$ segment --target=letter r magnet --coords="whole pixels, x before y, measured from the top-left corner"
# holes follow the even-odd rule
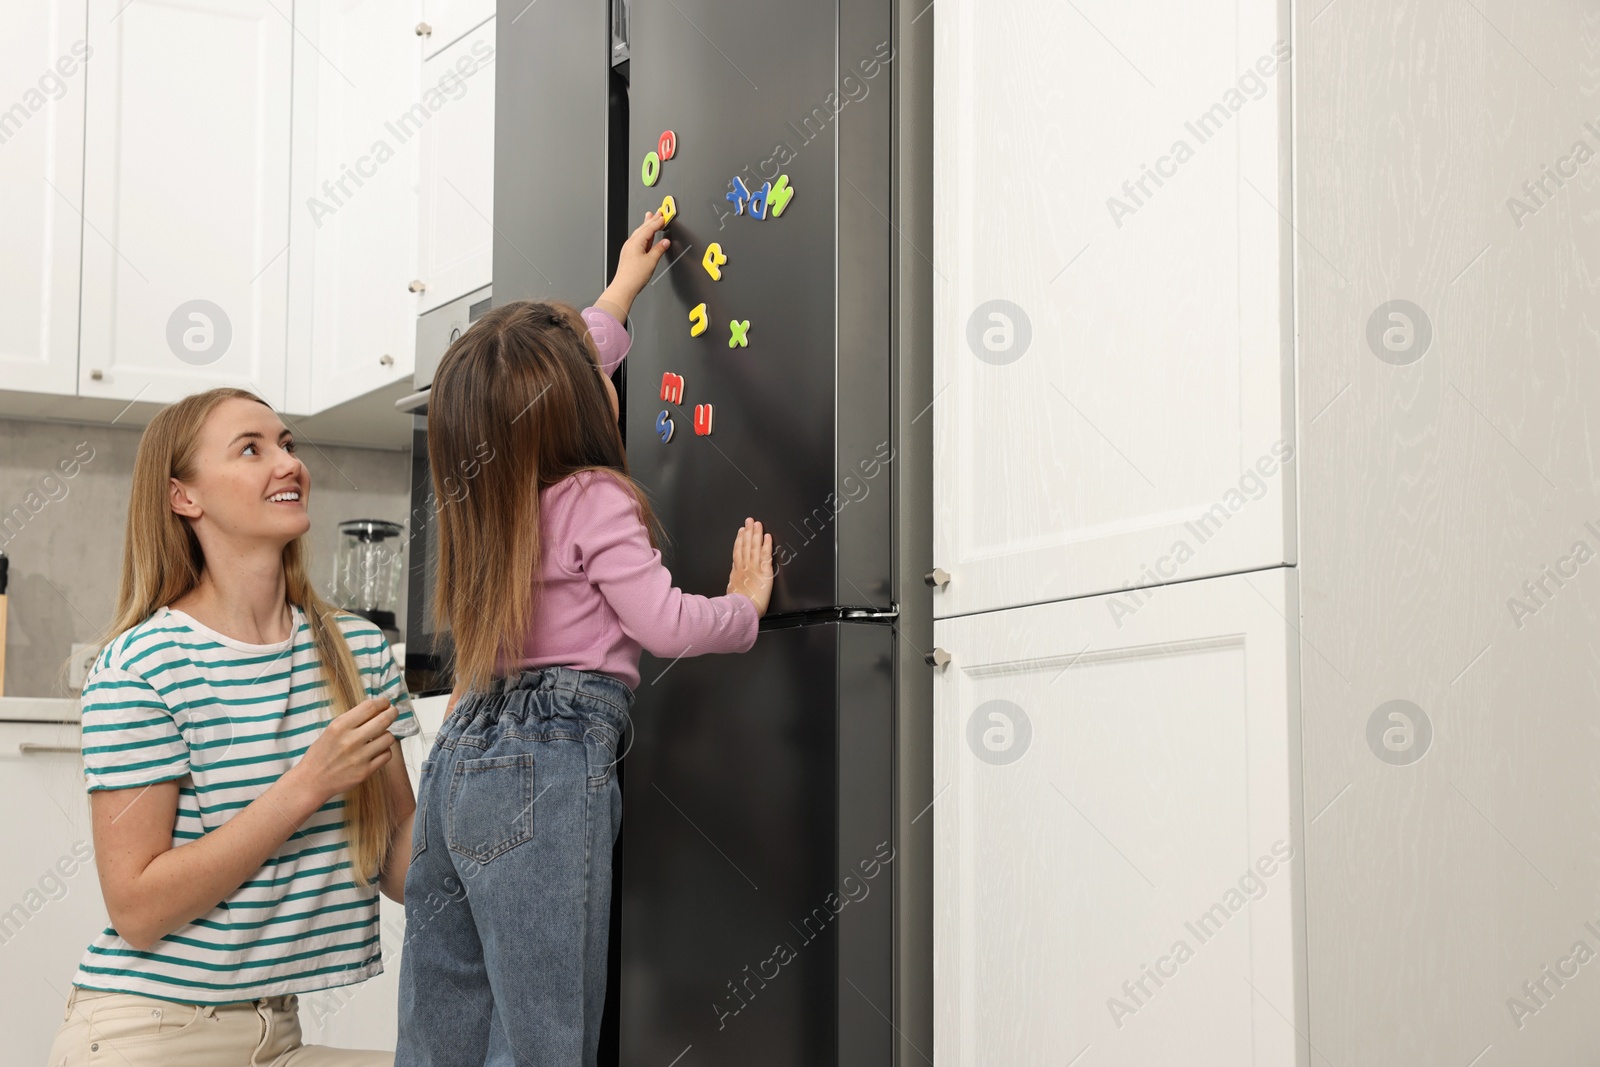
[[[728,262],[728,257],[723,252],[719,243],[713,242],[708,246],[702,261],[703,267],[714,281],[720,280],[722,275],[721,267]]]

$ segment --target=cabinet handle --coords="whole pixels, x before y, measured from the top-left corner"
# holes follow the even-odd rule
[[[78,746],[64,746],[44,744],[33,742],[20,742],[18,746],[19,753],[24,756],[37,753],[50,753],[79,754],[81,750]]]
[[[394,364],[394,357],[390,354],[383,354],[379,360],[381,366],[388,367],[392,367]]]
[[[90,379],[94,381],[102,381],[104,376],[102,369],[91,369],[89,375]]]
[[[420,293],[426,290],[426,283],[419,279],[409,283],[408,290],[413,293]]]
[[[424,21],[416,25],[415,34],[420,37],[431,36],[432,30],[432,26]]]
[[[925,655],[925,661],[931,666],[941,669],[951,662],[952,657],[947,651],[936,646],[933,650]]]
[[[925,574],[925,581],[931,588],[942,589],[950,583],[951,578],[950,574],[941,568],[936,567]]]

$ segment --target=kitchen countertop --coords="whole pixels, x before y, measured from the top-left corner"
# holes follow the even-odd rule
[[[0,721],[43,722],[78,722],[81,717],[77,698],[48,698],[0,697]]]

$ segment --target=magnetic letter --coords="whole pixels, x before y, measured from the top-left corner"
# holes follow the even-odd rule
[[[722,274],[720,267],[728,262],[728,258],[723,252],[719,243],[713,242],[708,246],[701,264],[713,280],[720,280]]]
[[[711,404],[700,404],[695,406],[694,413],[694,431],[696,435],[706,436],[712,433],[713,410]]]
[[[671,194],[665,196],[657,213],[661,216],[663,226],[667,225],[675,218],[677,211],[675,200]]]
[[[705,303],[701,303],[691,310],[689,317],[691,324],[691,336],[695,337],[705,333],[708,327],[708,320],[707,307]]]
[[[725,194],[725,199],[735,204],[735,215],[743,214],[747,203],[750,199],[751,195],[741,178],[736,175],[729,184],[731,191]]]
[[[660,399],[673,404],[681,404],[683,395],[684,380],[682,376],[669,372],[664,372],[662,379]]]
[[[769,197],[771,208],[771,213],[774,218],[781,217],[795,191],[788,183],[788,176],[785,174],[780,176]]]
[[[730,338],[728,344],[730,348],[738,347],[742,348],[747,347],[747,333],[750,326],[750,320],[732,320],[730,324]]]
[[[660,173],[660,159],[655,151],[651,151],[645,156],[641,172],[644,185],[648,187],[656,184]]]
[[[674,423],[667,411],[663,410],[658,415],[655,426],[656,430],[663,444],[671,440],[674,430]]]
[[[751,217],[760,220],[765,219],[770,195],[772,190],[772,184],[770,181],[763,184],[761,188],[750,197],[749,210]]]
[[[675,134],[671,129],[663,132],[658,141],[658,153],[660,161],[664,162],[673,158],[676,148],[676,139]]]

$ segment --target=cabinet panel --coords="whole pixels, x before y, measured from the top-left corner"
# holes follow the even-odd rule
[[[936,24],[935,184],[935,563],[954,577],[935,597],[936,613],[948,616],[1293,562],[1292,421],[1287,208],[1289,54],[1276,0],[1240,0],[1222,7],[1178,3],[1043,5],[1026,0],[955,0]],[[1039,40],[1051,42],[1054,62],[1017,62],[1018,51]]]
[[[330,1045],[341,1048],[390,1049],[396,1045],[399,981],[406,926],[405,907],[379,893],[379,931],[384,972],[357,985],[343,986],[300,995],[300,1017],[304,1043]],[[413,711],[419,721],[420,733],[401,741],[401,747],[414,793],[420,778],[420,764],[428,756],[443,720],[447,696],[413,698]]]
[[[423,19],[432,29],[425,41],[424,56],[429,58],[457,44],[463,36],[476,29],[496,14],[496,0],[423,0]]]
[[[290,66],[293,32],[287,19],[267,0],[149,0],[134,5],[117,0],[89,0],[89,44],[95,49],[87,92],[83,214],[85,221],[79,391],[87,396],[166,402],[211,386],[229,384],[253,389],[276,406],[283,398],[289,198]]]
[[[8,109],[0,113],[0,198],[6,205],[6,239],[0,243],[0,293],[5,293],[0,325],[0,388],[66,394],[76,391],[81,220],[77,207],[82,187],[84,96],[90,47],[86,40],[85,5],[61,0],[24,4],[8,12],[7,31],[0,39],[0,106]]]
[[[494,86],[495,23],[492,19],[422,65],[424,86],[444,86],[450,103],[422,130],[418,274],[426,287],[420,298],[419,311],[426,312],[491,283],[493,262]]]
[[[453,103],[446,94],[421,84],[415,25],[421,14],[418,1],[326,0],[300,5],[296,16],[316,47],[296,50],[296,111],[312,134],[296,142],[294,211],[295,305],[290,334],[296,339],[291,405],[315,413],[410,376],[414,365],[417,296],[409,289],[417,273],[417,177],[421,132]]]
[[[60,1021],[73,975],[90,942],[108,923],[96,872],[89,806],[82,772],[78,723],[0,723],[0,809],[8,814],[0,840],[7,861],[0,868],[0,1018],[8,1063],[44,1063]]]
[[[1067,1062],[1092,1043],[1096,1064],[1215,1063],[1279,1067],[1310,1064],[1298,1037],[1306,1021],[1298,740],[1298,685],[1289,620],[1298,616],[1293,570],[1283,568],[1158,588],[1133,616],[1114,615],[1105,596],[936,622],[936,641],[953,659],[936,677],[934,698],[935,1060],[942,1064]]]

